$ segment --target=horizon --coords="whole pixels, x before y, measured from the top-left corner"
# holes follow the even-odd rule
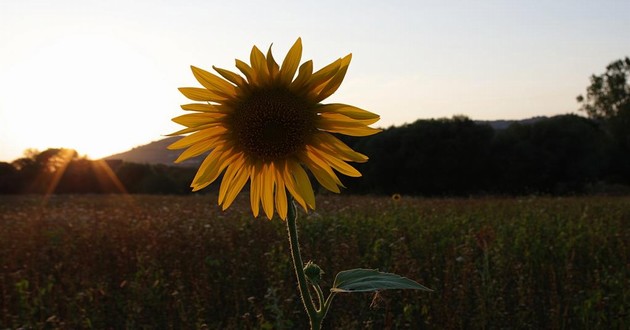
[[[22,154],[14,159],[8,160],[0,159],[0,162],[5,162],[10,163],[25,156],[25,154],[31,151],[43,152],[47,149],[66,149],[76,151],[79,157],[84,157],[89,160],[93,161],[106,159],[113,156],[126,153],[136,149],[141,148],[154,143],[158,143],[163,140],[168,139],[177,139],[181,136],[160,136],[160,137],[129,147],[123,150],[118,151],[99,157],[91,157],[91,156],[73,148],[65,146],[52,146],[44,149],[30,148],[25,149]],[[535,116],[519,119],[505,119],[483,120],[479,120],[463,115],[476,123],[489,123],[496,130],[497,123],[510,122],[525,122],[533,120],[551,118],[551,117],[567,115],[577,115],[586,118],[582,113],[566,113],[564,114],[557,114],[550,116]],[[463,116],[461,115],[456,115],[449,117],[421,118],[408,122],[397,125],[391,125],[387,127],[378,127],[382,129],[398,128],[405,125],[412,124],[417,121],[426,120],[430,120],[451,119],[457,116]],[[493,122],[496,125],[492,125]]]
[[[630,31],[630,22],[624,15],[630,11],[630,2],[612,0],[595,3],[524,1],[509,2],[485,1],[476,3],[395,1],[387,3],[364,1],[301,3],[282,1],[269,4],[251,2],[223,3],[192,1],[184,3],[139,1],[131,3],[63,0],[48,4],[27,0],[0,3],[0,44],[3,48],[0,70],[0,161],[11,161],[21,157],[26,149],[70,148],[92,159],[97,159],[157,140],[180,128],[169,120],[183,113],[179,107],[188,101],[177,91],[178,87],[199,86],[190,72],[190,64],[209,70],[213,65],[234,71],[234,59],[248,60],[253,44],[264,50],[272,43],[274,56],[281,60],[297,37],[303,37],[304,51],[302,62],[312,58],[316,70],[334,59],[353,53],[353,59],[346,77],[338,92],[326,101],[352,104],[382,115],[377,127],[400,126],[418,119],[447,118],[463,114],[474,120],[514,120],[571,113],[581,114],[575,97],[585,93],[591,75],[603,73],[607,64],[630,55],[630,47],[623,31]]]

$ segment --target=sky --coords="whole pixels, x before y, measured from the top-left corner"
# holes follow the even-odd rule
[[[630,0],[571,1],[558,0],[500,1],[375,1],[367,0],[269,1],[66,0],[46,1],[22,0],[0,0],[0,161],[12,161],[22,156],[25,149],[72,148],[93,160],[160,139],[181,127],[169,120],[184,113],[178,106],[190,102],[178,92],[177,87],[199,87],[190,70],[190,64],[211,71],[212,65],[236,71],[234,59],[248,60],[251,48],[254,44],[265,51],[272,43],[275,60],[281,61],[297,38],[303,38],[303,61],[313,59],[315,70],[349,53],[354,55],[344,82],[336,94],[325,101],[351,104],[382,115],[377,127],[397,126],[417,120],[465,115],[475,120],[517,119],[580,112],[575,97],[585,92],[591,74],[601,74],[610,62],[630,55]]]

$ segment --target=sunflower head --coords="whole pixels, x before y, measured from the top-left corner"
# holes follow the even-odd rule
[[[300,64],[302,52],[302,40],[298,38],[280,65],[275,61],[270,48],[265,56],[255,45],[251,51],[249,64],[237,59],[236,66],[242,75],[224,69],[212,67],[219,75],[191,66],[193,74],[202,87],[187,87],[178,89],[185,97],[197,102],[181,105],[182,109],[192,113],[175,117],[173,121],[186,127],[169,135],[186,135],[167,148],[172,149],[185,149],[175,162],[177,162],[209,152],[200,166],[191,185],[194,191],[207,187],[224,173],[219,190],[218,202],[225,211],[248,182],[253,215],[258,216],[261,204],[266,216],[271,220],[275,209],[282,219],[286,219],[288,206],[287,191],[306,210],[315,208],[314,192],[305,169],[311,171],[316,180],[326,189],[338,193],[343,186],[336,173],[357,177],[362,175],[347,162],[365,162],[368,158],[364,155],[354,151],[332,134],[334,133],[355,136],[367,136],[381,131],[368,126],[379,120],[378,115],[353,106],[339,103],[323,104],[324,100],[338,89],[350,64],[351,54],[341,58],[313,73],[312,60]]]

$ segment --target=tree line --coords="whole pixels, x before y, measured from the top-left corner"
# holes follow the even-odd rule
[[[630,180],[630,58],[611,62],[604,74],[592,76],[586,95],[577,98],[586,117],[574,114],[560,115],[525,124],[516,122],[505,129],[495,129],[486,124],[476,122],[464,116],[442,119],[418,120],[414,123],[388,128],[379,134],[363,138],[339,137],[354,149],[369,156],[370,160],[366,163],[356,165],[363,178],[341,178],[349,193],[368,194],[402,194],[432,196],[459,196],[483,194],[576,194],[629,189]],[[42,152],[27,151],[24,157],[10,163],[0,162],[0,193],[139,193],[184,194],[190,193],[189,184],[196,172],[196,168],[85,159],[70,149],[49,149]],[[218,189],[215,183],[206,192]]]

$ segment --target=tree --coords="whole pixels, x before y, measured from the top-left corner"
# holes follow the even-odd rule
[[[591,76],[591,84],[587,89],[586,97],[581,95],[576,98],[582,105],[581,110],[585,111],[590,117],[601,122],[614,143],[614,147],[612,152],[611,175],[614,181],[621,181],[630,184],[630,58],[626,57],[611,63],[606,68],[606,73]]]
[[[602,119],[606,120],[617,117],[621,115],[627,115],[628,109],[630,102],[630,58],[627,57],[611,63],[606,68],[606,72],[601,75],[591,75],[591,84],[587,89],[586,97],[579,95],[576,100],[583,105],[581,110],[585,111],[590,118],[597,119]]]

